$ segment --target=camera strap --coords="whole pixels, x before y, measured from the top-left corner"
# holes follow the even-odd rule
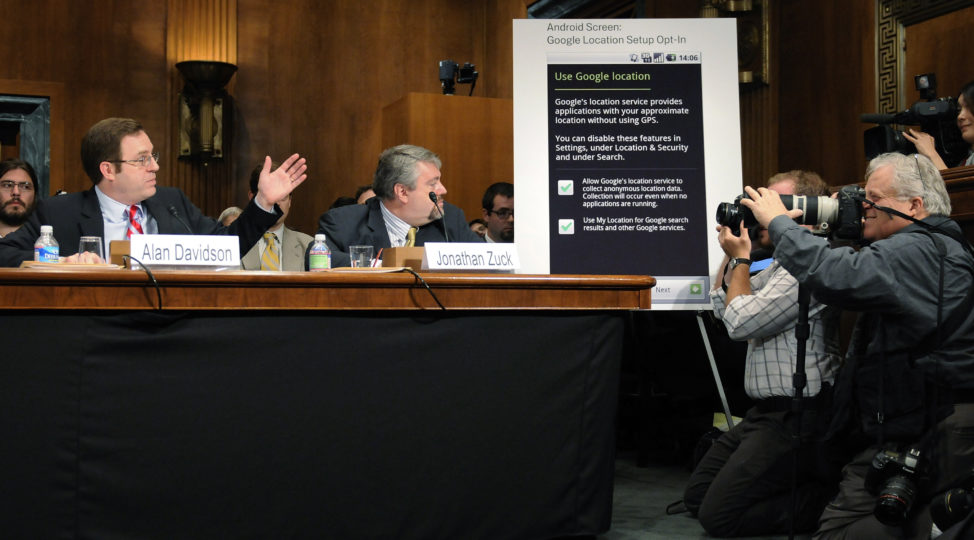
[[[947,319],[943,320],[942,315],[944,295],[944,267],[946,255],[946,247],[941,239],[932,233],[944,235],[953,239],[970,252],[971,245],[963,238],[944,229],[922,222],[918,222],[926,227],[913,231],[918,233],[928,235],[937,247],[940,258],[940,266],[937,327],[935,331],[927,335],[911,350],[915,358],[931,352],[957,331],[966,319],[974,305],[974,286],[971,287],[959,306],[954,309]]]
[[[941,388],[940,361],[935,361],[932,366],[916,366],[916,359],[928,355],[940,347],[962,327],[974,304],[974,287],[970,287],[962,302],[945,319],[944,306],[945,278],[947,247],[941,235],[958,239],[943,229],[935,227],[914,227],[904,234],[915,232],[929,237],[936,247],[939,260],[938,273],[936,328],[912,346],[894,351],[881,350],[876,361],[863,363],[857,370],[857,376],[876,377],[875,393],[860,403],[863,426],[876,437],[878,443],[883,445],[887,440],[898,441],[911,440],[922,435],[940,420],[950,414],[952,400],[948,389]],[[878,316],[869,319],[870,333],[878,337],[879,342],[885,341],[883,334],[885,329]]]

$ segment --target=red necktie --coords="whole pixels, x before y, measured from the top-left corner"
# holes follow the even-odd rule
[[[127,231],[127,238],[131,238],[132,234],[143,234],[143,230],[140,224],[137,219],[138,209],[138,205],[132,205],[129,209],[129,225]]]

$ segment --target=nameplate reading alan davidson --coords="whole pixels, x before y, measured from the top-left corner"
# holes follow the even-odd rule
[[[238,236],[216,235],[174,235],[152,234],[133,234],[131,238],[130,254],[146,266],[155,267],[159,266],[172,267],[234,267],[240,264]]]

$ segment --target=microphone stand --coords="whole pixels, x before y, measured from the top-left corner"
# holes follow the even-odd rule
[[[439,207],[437,194],[431,191],[428,195],[429,199],[433,202],[434,206],[440,215],[441,222],[443,226],[444,237],[446,242],[449,242],[449,238],[447,230],[447,225],[445,222],[445,214],[443,210]]]
[[[793,384],[794,392],[791,409],[793,413],[794,426],[792,438],[793,466],[791,482],[791,511],[789,529],[789,540],[794,540],[797,507],[798,472],[800,465],[799,453],[801,446],[802,418],[804,406],[803,401],[803,393],[808,381],[805,369],[806,345],[810,334],[810,326],[808,320],[808,316],[810,300],[810,291],[803,285],[799,283],[798,292],[798,317],[795,330],[797,341],[797,346],[795,368],[793,376]]]
[[[182,218],[178,212],[174,205],[169,205],[168,208],[169,213],[185,228],[190,235],[195,234],[189,226]]]

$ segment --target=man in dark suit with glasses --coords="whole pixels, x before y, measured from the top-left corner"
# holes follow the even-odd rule
[[[42,200],[35,212],[20,230],[0,240],[0,266],[17,266],[33,257],[33,245],[42,225],[52,225],[62,258],[67,262],[104,262],[92,253],[77,254],[80,236],[98,236],[104,240],[107,255],[111,240],[126,240],[133,234],[229,234],[239,236],[241,253],[246,253],[269,227],[273,226],[282,214],[276,203],[287,197],[306,177],[305,159],[293,154],[277,170],[271,171],[271,159],[267,156],[260,178],[258,193],[237,220],[227,227],[206,216],[177,188],[156,186],[159,156],[142,126],[133,119],[108,118],[93,125],[82,140],[82,163],[94,186],[90,190]]]

